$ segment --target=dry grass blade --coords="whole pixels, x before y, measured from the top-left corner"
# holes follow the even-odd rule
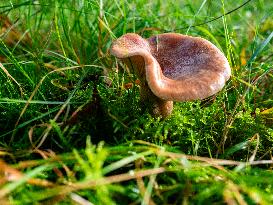
[[[151,169],[136,171],[131,171],[128,173],[111,176],[100,179],[96,181],[91,180],[89,181],[76,183],[72,185],[72,187],[76,187],[80,189],[85,188],[90,188],[96,186],[104,185],[126,181],[147,176],[158,174],[166,172],[166,170],[164,167],[160,167],[158,168]]]
[[[260,139],[260,137],[258,133],[256,133],[252,138],[251,140],[255,140],[255,138],[257,142],[254,150],[253,153],[249,159],[250,164],[251,163],[255,161],[254,160],[256,156],[258,150]]]
[[[144,183],[142,178],[137,178],[136,180],[138,188],[142,197],[144,197],[146,192],[145,184]],[[155,204],[151,198],[149,198],[149,200],[147,204],[150,205],[155,205]],[[145,199],[144,200],[146,203]]]
[[[79,195],[74,193],[71,193],[70,196],[70,198],[78,204],[81,205],[94,205],[94,204],[85,199]]]
[[[30,140],[31,145],[33,148],[34,150],[36,147],[36,143],[37,145],[39,141],[35,142],[33,142],[33,133],[35,128],[40,127],[46,127],[50,126],[50,125],[46,123],[42,123],[44,124],[35,125],[30,128],[28,132],[29,142]],[[39,144],[40,144],[43,139],[41,139]]]
[[[55,161],[59,163],[65,171],[68,177],[73,175],[73,173],[66,164],[62,161],[58,155],[51,150],[50,149],[45,151],[45,150],[44,150],[37,149],[32,152],[35,152],[41,155],[43,159],[49,160],[52,159],[56,159]],[[63,178],[64,176],[62,172],[59,168],[55,167],[54,166],[53,170],[55,173],[59,178]]]
[[[104,55],[104,53],[102,51],[102,37],[103,21],[104,12],[103,9],[103,2],[104,1],[100,0],[99,7],[98,25],[98,56],[100,56],[100,57]]]
[[[18,24],[18,20],[14,25],[11,21],[7,16],[3,15],[0,14],[0,37],[4,36],[4,42],[8,45],[16,45],[21,41],[26,44],[31,44],[31,40],[28,34],[27,33],[23,34],[18,30],[16,28],[16,24]]]
[[[137,185],[141,195],[143,197],[145,196],[146,190],[145,185],[142,178],[136,178]],[[143,163],[142,164],[142,160],[139,159],[139,161],[138,159],[135,163],[137,169],[141,169],[140,168]],[[155,205],[154,201],[150,198],[148,203],[146,204],[151,205]]]
[[[24,95],[23,90],[19,83],[17,82],[15,78],[14,79],[12,75],[10,75],[10,74],[6,68],[5,68],[1,62],[0,63],[0,67],[7,76],[13,81],[17,84],[20,90],[21,96],[23,96]]]
[[[241,191],[239,187],[232,182],[230,181],[229,180],[223,194],[225,202],[229,205],[237,204],[242,205],[247,205],[246,200],[245,202],[243,195],[239,192]]]
[[[243,162],[231,160],[219,159],[204,157],[196,156],[192,155],[180,154],[181,153],[164,152],[160,150],[157,150],[156,153],[160,156],[167,156],[171,158],[177,158],[181,159],[185,158],[185,159],[197,161],[201,161],[213,166],[218,165],[238,166],[247,165],[256,165],[269,164],[273,164],[273,160],[262,160],[246,162]]]
[[[13,168],[4,162],[5,161],[0,160],[0,177],[1,175],[0,185],[3,184],[7,183],[5,182],[10,182],[19,180],[24,177],[24,174],[18,170],[14,168]],[[54,185],[53,183],[47,180],[41,179],[30,179],[26,182],[29,184],[44,187],[50,187]]]
[[[4,197],[0,199],[0,204],[3,205],[11,205],[11,203],[10,203],[8,198],[6,197]]]
[[[44,196],[42,197],[43,199],[52,197],[58,195],[65,195],[75,191],[87,189],[89,189],[100,186],[105,185],[127,181],[134,179],[141,178],[147,176],[158,174],[166,172],[166,168],[160,167],[158,168],[150,169],[138,171],[133,171],[133,170],[128,173],[120,174],[112,176],[106,177],[96,180],[87,180],[82,182],[72,183],[65,185],[56,186],[50,189],[44,191]]]

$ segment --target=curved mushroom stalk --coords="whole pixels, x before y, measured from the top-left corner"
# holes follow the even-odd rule
[[[218,48],[208,41],[201,38],[173,33],[162,34],[153,36],[146,40],[136,34],[128,34],[124,35],[112,43],[111,50],[112,55],[124,60],[127,65],[137,74],[141,82],[141,94],[142,100],[146,100],[151,102],[153,113],[158,116],[166,117],[172,112],[172,101],[188,101],[207,98],[221,90],[229,78],[231,74],[229,63],[223,54]]]

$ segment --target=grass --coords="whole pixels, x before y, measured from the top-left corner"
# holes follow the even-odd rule
[[[244,1],[214,1],[208,0],[182,1],[119,1],[87,0],[75,1],[61,0],[37,1],[13,0],[0,3],[1,16],[0,21],[0,133],[0,202],[6,204],[175,204],[273,204],[273,178],[272,165],[273,135],[273,55],[272,39],[273,35],[273,2],[269,0],[252,0],[236,10]],[[222,91],[215,96],[202,101],[175,103],[173,115],[165,120],[154,118],[139,104],[139,90],[135,76],[127,72],[124,65],[109,54],[109,47],[114,39],[128,32],[135,32],[145,37],[166,31],[204,37],[212,42],[226,54],[232,68],[232,77]],[[227,13],[220,18],[213,19]]]

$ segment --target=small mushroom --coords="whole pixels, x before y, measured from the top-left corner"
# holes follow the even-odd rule
[[[122,36],[113,42],[110,50],[111,54],[118,58],[123,60],[128,66],[139,78],[141,87],[140,91],[141,101],[148,103],[153,114],[156,116],[166,117],[171,114],[173,107],[173,101],[189,101],[203,99],[215,94],[223,88],[226,81],[230,78],[231,70],[228,62],[225,56],[217,47],[207,40],[202,38],[189,36],[175,33],[169,33],[156,35],[146,39],[136,34],[129,33]]]

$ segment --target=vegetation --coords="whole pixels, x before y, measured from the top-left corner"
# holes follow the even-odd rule
[[[273,2],[269,0],[243,1],[207,0],[185,1],[141,0],[136,1],[70,0],[12,0],[0,2],[0,156],[0,203],[8,204],[165,204],[273,204],[273,174],[272,170],[273,130],[273,44]],[[164,32],[177,32],[194,36],[201,36],[211,41],[226,54],[232,68],[232,77],[222,91],[215,96],[202,101],[175,103],[172,116],[164,120],[152,117],[139,102],[139,88],[136,77],[128,72],[124,64],[109,54],[109,48],[113,39],[129,32],[135,32],[145,37]]]

